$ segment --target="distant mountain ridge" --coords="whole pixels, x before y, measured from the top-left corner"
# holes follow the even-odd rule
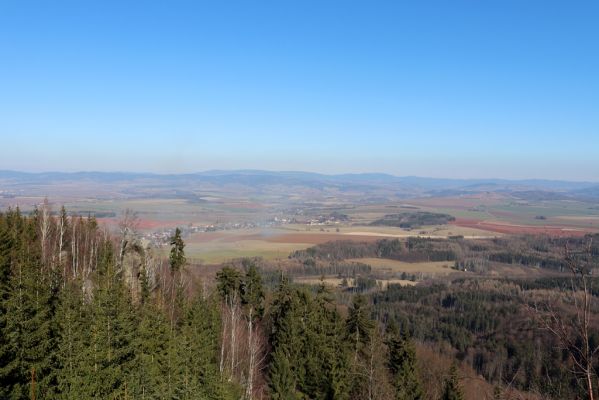
[[[130,172],[103,172],[93,171],[71,172],[40,172],[36,173],[5,170],[0,170],[0,191],[9,189],[57,186],[80,183],[95,183],[103,185],[124,185],[124,190],[135,191],[143,188],[189,190],[208,185],[212,187],[241,187],[245,190],[268,191],[302,187],[308,190],[324,191],[359,192],[373,196],[396,196],[401,197],[426,196],[455,196],[486,192],[502,193],[525,199],[599,199],[599,182],[579,182],[559,180],[532,179],[520,180],[498,179],[466,179],[434,178],[410,176],[396,176],[384,173],[362,173],[328,174],[298,171],[272,171],[247,169],[249,170],[211,170],[193,173],[165,174]]]
[[[21,179],[25,178],[58,179],[81,178],[107,180],[146,178],[206,177],[241,176],[267,176],[306,179],[317,179],[339,181],[360,181],[399,182],[413,184],[420,184],[428,186],[461,186],[490,184],[494,185],[509,184],[516,184],[527,186],[559,187],[572,189],[576,188],[599,187],[599,182],[540,179],[524,179],[520,180],[512,179],[490,178],[438,178],[414,176],[400,176],[384,173],[360,173],[326,174],[314,172],[294,171],[279,171],[242,169],[240,170],[211,170],[188,173],[161,173],[114,171],[115,172],[91,171],[63,172],[59,171],[37,172],[26,172],[10,170],[0,170],[0,179],[14,178]]]

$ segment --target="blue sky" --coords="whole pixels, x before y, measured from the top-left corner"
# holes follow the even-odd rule
[[[340,172],[386,172],[398,175],[457,177],[549,178],[599,181],[599,1],[564,1],[340,1],[155,1],[50,1],[0,0],[0,169],[77,171],[81,170],[174,172],[246,168]]]

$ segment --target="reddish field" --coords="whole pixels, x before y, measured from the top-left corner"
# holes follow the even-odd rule
[[[478,229],[505,234],[543,234],[551,236],[583,236],[594,231],[586,229],[574,228],[567,228],[556,226],[530,226],[486,221],[462,218],[458,218],[451,223],[453,225]]]

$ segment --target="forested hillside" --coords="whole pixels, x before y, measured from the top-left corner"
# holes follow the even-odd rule
[[[203,267],[187,265],[184,242],[178,229],[171,239],[169,257],[165,259],[136,235],[134,215],[124,213],[117,233],[109,234],[91,218],[69,216],[65,210],[53,214],[46,203],[29,216],[22,216],[18,209],[0,214],[0,399],[370,399],[583,398],[587,395],[586,377],[596,390],[596,356],[572,351],[597,346],[595,280],[585,278],[589,291],[569,291],[561,278],[535,280],[465,279],[407,287],[391,285],[384,290],[363,288],[362,294],[321,284],[316,286],[294,284],[283,272],[265,268],[257,258],[223,265],[213,277],[200,279],[196,272]],[[336,273],[347,267],[355,274],[370,273],[369,265],[336,263],[326,268],[309,261],[325,257],[335,260],[365,255],[417,259],[425,256],[460,261],[465,247],[457,241],[431,241],[414,239],[406,242],[388,241],[352,246],[345,243],[322,245],[293,255],[304,262],[303,272]],[[588,294],[588,336],[571,331],[571,348],[564,348],[561,339],[539,325],[531,313],[560,310],[560,321],[575,321],[578,293]],[[547,297],[567,296],[554,308],[541,308]],[[578,364],[587,365],[586,376]]]

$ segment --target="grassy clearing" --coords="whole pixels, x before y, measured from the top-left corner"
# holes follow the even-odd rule
[[[404,272],[410,274],[414,274],[421,273],[445,275],[456,271],[451,268],[452,262],[447,261],[437,262],[424,262],[410,263],[394,260],[379,258],[359,258],[357,259],[351,259],[347,261],[361,262],[370,265],[374,271],[379,271],[395,273],[400,273]]]

